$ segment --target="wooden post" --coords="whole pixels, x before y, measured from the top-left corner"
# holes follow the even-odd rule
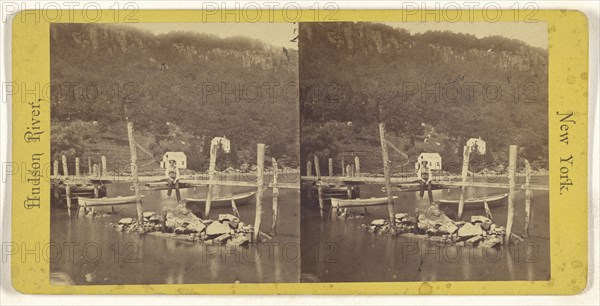
[[[260,142],[257,146],[257,183],[256,206],[253,238],[255,242],[258,242],[262,217],[263,210],[262,205],[263,194],[264,182],[264,169],[265,145]]]
[[[65,155],[62,155],[62,161],[63,171],[63,175],[66,179],[69,175],[68,167],[67,160],[67,159]]]
[[[393,226],[394,222],[394,204],[393,197],[391,191],[390,173],[389,162],[388,150],[387,145],[385,134],[385,124],[380,122],[379,126],[380,140],[381,144],[383,164],[386,190],[388,201],[388,211],[390,222]]]
[[[320,167],[319,160],[318,156],[314,156],[315,171],[317,179],[317,183],[318,199],[320,211],[320,216],[323,217],[324,215],[324,205],[322,187],[320,179]]]
[[[330,158],[328,160],[328,167],[329,177],[332,177],[333,175],[333,160],[334,159]]]
[[[342,177],[346,175],[345,170],[345,161],[343,155],[341,158],[341,171],[342,171],[341,175]]]
[[[240,214],[234,199],[231,199],[231,203],[233,212],[236,217],[240,218]]]
[[[515,189],[516,184],[515,179],[516,175],[517,145],[511,145],[509,152],[509,159],[508,178],[509,188],[508,207],[506,227],[506,233],[505,240],[509,244],[511,235],[514,216]]]
[[[469,161],[470,157],[470,147],[468,146],[464,146],[463,148],[463,152],[462,175],[462,182],[465,183],[467,182],[468,178]],[[458,211],[458,220],[461,220],[464,209],[464,202],[466,186],[461,186],[461,191],[459,200]]]
[[[484,208],[486,213],[486,217],[493,221],[493,216],[489,207],[488,203],[486,199],[484,199]]]
[[[107,160],[105,156],[103,155],[102,154],[101,159],[102,169],[101,176],[106,176],[107,174]],[[136,155],[136,159],[137,161],[137,157]],[[135,146],[135,143],[134,144]]]
[[[352,167],[349,163],[347,166],[346,164],[346,176],[348,177],[352,177]]]
[[[75,159],[75,173],[76,177],[79,177],[80,175],[80,159],[81,158],[77,157]]]
[[[98,176],[99,178],[99,172],[100,172],[99,168],[100,169],[98,164],[94,164],[93,167],[93,176],[97,178]]]
[[[525,158],[525,169],[526,173],[525,182],[526,189],[525,190],[525,216],[524,233],[525,237],[529,237],[529,229],[531,213],[531,204],[532,192],[530,188],[529,187],[530,183],[531,171],[531,167],[529,162]]]
[[[278,204],[279,190],[277,186],[278,176],[278,171],[277,162],[275,158],[272,158],[273,178],[273,183],[274,185],[272,193],[273,194],[272,215],[272,232],[275,236],[276,235],[276,231],[278,212]]]
[[[143,214],[141,198],[140,190],[140,186],[138,174],[138,170],[137,153],[136,144],[134,138],[133,122],[128,122],[127,125],[131,159],[131,172],[136,201],[137,216],[138,218],[138,224],[142,225],[143,219]],[[104,163],[105,165],[105,158],[103,158]]]
[[[88,176],[91,176],[93,173],[91,158],[92,157],[88,156],[88,161],[87,159],[88,165]]]
[[[70,186],[69,184],[65,184],[66,203],[67,204],[68,214],[69,218],[71,215],[71,209],[72,205],[71,198]]]
[[[307,176],[311,176],[312,174],[312,163],[311,161],[307,161]]]
[[[53,173],[55,177],[58,177],[59,175],[59,163],[56,159],[53,164]]]
[[[360,165],[360,160],[358,156],[355,156],[355,175],[356,177],[360,177],[361,176]]]
[[[217,156],[217,152],[218,146],[211,143],[210,153],[209,170],[209,181],[206,199],[205,210],[205,219],[209,219],[211,207],[212,198],[213,190],[213,185],[209,182],[212,182],[215,178],[215,173]],[[258,169],[258,164],[257,166],[257,173],[263,169]]]

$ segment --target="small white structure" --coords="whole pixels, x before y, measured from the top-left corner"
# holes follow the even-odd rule
[[[476,153],[482,155],[484,155],[486,151],[486,142],[484,141],[480,138],[472,138],[467,141],[467,146],[470,147],[471,153]]]
[[[211,148],[215,146],[220,144],[222,148],[225,153],[230,153],[231,148],[230,147],[230,140],[224,137],[224,136],[222,137],[214,137],[211,141]]]
[[[419,169],[420,165],[423,161],[427,161],[428,165],[431,170],[441,170],[442,168],[442,159],[439,153],[421,153],[418,158],[417,162],[415,164],[415,169]]]
[[[187,169],[187,158],[184,152],[175,152],[169,151],[165,153],[164,154],[162,160],[160,163],[160,167],[164,169],[169,163],[170,160],[175,160],[176,162],[176,166],[180,169]]]

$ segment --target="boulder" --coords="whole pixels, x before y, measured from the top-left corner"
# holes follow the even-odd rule
[[[206,225],[203,223],[199,221],[193,221],[186,226],[186,228],[192,232],[201,233],[206,229]]]
[[[396,222],[402,222],[408,219],[408,214],[406,213],[397,213],[394,215]]]
[[[227,241],[231,236],[230,234],[223,234],[213,239],[214,243],[219,244],[221,244]]]
[[[486,230],[486,231],[490,229],[490,228],[493,223],[489,218],[482,216],[472,216],[471,219],[471,223],[475,224],[478,223],[479,223],[482,228],[482,229]]]
[[[226,221],[239,220],[239,218],[231,214],[219,214],[218,222],[219,221],[221,222]]]
[[[154,216],[156,216],[156,212],[148,211],[150,212],[143,212],[143,217],[146,218],[150,218]]]
[[[448,222],[443,224],[437,229],[441,232],[446,234],[450,234],[450,235],[454,233],[458,230],[458,227],[452,223],[450,222]]]
[[[229,221],[229,223],[228,224],[230,228],[235,230],[238,229],[240,223],[242,223],[238,220],[240,219],[236,219]]]
[[[425,231],[429,229],[435,229],[445,234],[452,234],[457,230],[457,226],[455,225],[454,221],[440,211],[438,207],[432,205],[427,208],[427,210],[420,212],[417,225],[420,230]]]
[[[242,246],[248,244],[250,241],[250,239],[244,235],[239,235],[231,239],[227,242],[229,244],[227,245]]]
[[[479,236],[483,234],[483,230],[482,229],[479,225],[475,225],[470,223],[465,223],[465,225],[464,225],[458,229],[458,236],[462,238],[469,238],[475,236]]]
[[[371,225],[376,226],[381,226],[385,224],[385,220],[383,219],[376,219],[371,222]]]
[[[484,238],[480,235],[476,235],[478,236],[474,236],[465,241],[466,244],[469,245],[474,245],[476,244]]]
[[[201,221],[201,219],[196,216],[182,204],[179,204],[175,209],[167,211],[165,225],[169,228],[175,228],[180,226],[184,226],[197,221]]]
[[[480,247],[487,248],[493,248],[502,244],[503,242],[502,238],[499,237],[495,235],[491,236],[490,236],[479,244]]]
[[[125,225],[129,225],[133,223],[134,221],[134,219],[132,218],[124,218],[120,219],[118,223],[121,224]]]
[[[206,229],[206,234],[211,237],[214,237],[219,236],[225,234],[229,234],[230,232],[230,228],[228,225],[220,223],[221,222],[212,222]]]

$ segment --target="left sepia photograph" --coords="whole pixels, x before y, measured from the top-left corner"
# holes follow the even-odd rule
[[[187,284],[216,283],[287,283],[300,281],[300,238],[298,68],[297,24],[288,23],[252,24],[204,23],[144,23],[132,25],[91,24],[51,24],[50,29],[51,130],[51,204],[50,241],[63,255],[51,254],[50,285]]]

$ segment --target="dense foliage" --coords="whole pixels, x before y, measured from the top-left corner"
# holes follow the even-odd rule
[[[268,155],[284,161],[288,165],[295,166],[299,155],[297,73],[298,55],[296,50],[283,50],[256,40],[240,37],[222,39],[212,35],[183,32],[175,32],[159,35],[123,26],[88,24],[53,24],[51,28],[51,55],[53,159],[57,159],[59,154],[67,154],[69,158],[93,154],[100,149],[89,146],[88,140],[81,142],[79,132],[90,133],[78,128],[81,122],[94,123],[85,127],[94,129],[95,141],[102,144],[111,139],[120,139],[119,144],[111,140],[110,145],[127,148],[127,134],[124,123],[127,116],[134,124],[138,142],[151,153],[157,162],[165,151],[183,150],[188,157],[188,166],[199,171],[208,159],[210,140],[218,135],[231,139],[232,153],[226,155],[225,166],[234,166],[255,160],[256,143],[266,143]],[[123,150],[115,150],[117,155],[124,154]]]
[[[372,162],[363,167],[364,171],[381,171],[381,159],[378,142],[364,136],[368,132],[377,141],[377,124],[385,121],[391,143],[402,151],[393,162],[399,165],[412,165],[420,152],[436,152],[441,153],[445,170],[456,172],[462,159],[462,148],[470,137],[480,137],[487,142],[487,155],[473,158],[480,165],[473,169],[493,168],[506,164],[509,145],[516,144],[521,148],[518,156],[526,158],[538,168],[548,166],[548,109],[547,52],[519,41],[496,36],[479,39],[471,35],[435,31],[417,34],[385,25],[368,23],[305,23],[300,25],[300,56],[302,165],[315,155],[338,158],[344,155],[357,155]],[[330,128],[336,121],[341,128]]]

